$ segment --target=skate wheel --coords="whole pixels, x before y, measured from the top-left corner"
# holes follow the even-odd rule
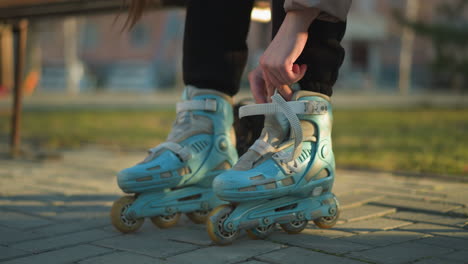
[[[286,232],[289,234],[297,234],[303,231],[306,227],[308,223],[308,221],[306,220],[295,220],[285,224],[280,224],[281,228]]]
[[[186,214],[187,217],[193,222],[197,224],[204,224],[208,218],[210,211],[206,211],[199,210],[192,212]]]
[[[169,228],[173,226],[177,223],[180,218],[181,214],[179,213],[175,213],[171,215],[159,216],[155,216],[150,218],[153,224],[162,229]]]
[[[226,219],[227,219],[234,209],[231,205],[221,205],[217,207],[209,214],[207,222],[207,231],[212,241],[220,245],[226,245],[230,244],[235,240],[239,233],[239,230],[232,231],[228,231],[224,229],[224,223]]]
[[[274,230],[275,224],[272,224],[265,227],[258,227],[247,230],[247,234],[250,238],[255,239],[264,239],[268,237]]]
[[[331,216],[321,217],[317,219],[314,220],[314,222],[319,228],[326,229],[332,228],[337,222],[339,218],[340,214],[340,206],[335,196],[334,199],[336,204],[336,208],[335,213]]]
[[[131,196],[124,196],[115,201],[112,206],[110,214],[111,218],[111,222],[114,227],[119,231],[123,233],[129,233],[137,231],[142,225],[144,221],[144,218],[136,219],[130,219],[125,216],[126,211],[132,204],[135,200],[135,198]]]

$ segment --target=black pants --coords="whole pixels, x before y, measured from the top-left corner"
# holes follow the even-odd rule
[[[253,5],[253,0],[189,0],[188,2],[184,37],[183,76],[185,84],[202,88],[215,89],[230,95],[238,93],[241,78],[247,59],[247,47],[246,40],[250,22],[250,15]],[[299,81],[301,89],[322,93],[331,96],[332,92],[332,87],[336,81],[339,68],[344,60],[344,50],[340,44],[346,28],[346,22],[335,23],[316,20],[309,27],[309,37],[303,52],[296,63],[308,65],[308,69],[303,79]],[[276,34],[285,17],[285,13],[283,8],[284,0],[272,0],[272,36]]]

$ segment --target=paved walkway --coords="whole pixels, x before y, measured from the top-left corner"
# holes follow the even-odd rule
[[[141,154],[118,153],[99,149],[88,148],[79,151],[65,152],[62,159],[41,161],[22,161],[0,160],[0,263],[125,263],[211,263],[246,263],[251,264],[274,263],[468,263],[468,184],[424,179],[398,177],[389,175],[340,171],[334,190],[342,204],[341,223],[332,230],[315,229],[313,225],[298,235],[290,235],[278,230],[267,240],[251,240],[245,234],[231,246],[219,247],[212,244],[202,225],[195,225],[185,218],[173,229],[160,230],[147,221],[139,233],[121,235],[111,226],[108,214],[112,201],[122,195],[115,183],[114,175],[118,169],[134,164],[142,158]]]

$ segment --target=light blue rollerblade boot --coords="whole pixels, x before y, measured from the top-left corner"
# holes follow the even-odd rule
[[[207,230],[212,240],[219,244],[230,244],[242,230],[246,230],[252,238],[264,238],[272,232],[277,222],[287,233],[300,233],[312,219],[320,228],[331,228],[336,222],[339,216],[339,205],[335,196],[331,192],[335,174],[335,162],[332,150],[331,134],[332,124],[332,108],[328,97],[321,94],[305,91],[299,91],[294,94],[292,101],[287,102],[277,93],[272,98],[273,103],[247,106],[240,109],[240,117],[245,116],[262,114],[266,115],[264,128],[260,137],[240,159],[232,169],[216,177],[213,183],[213,190],[219,198],[230,203],[218,206],[210,214],[207,223]]]
[[[118,186],[126,193],[135,194],[131,196],[125,196],[114,202],[111,211],[111,220],[115,228],[124,233],[136,231],[142,224],[146,216],[150,217],[153,223],[162,229],[175,225],[183,212],[195,223],[204,223],[211,209],[223,203],[214,194],[212,190],[212,182],[214,177],[232,167],[236,162],[238,158],[236,151],[232,126],[233,122],[232,98],[220,92],[188,86],[183,93],[182,102],[177,104],[177,118],[169,135],[166,142],[149,150],[149,155],[140,163],[132,167],[122,170],[117,176]]]

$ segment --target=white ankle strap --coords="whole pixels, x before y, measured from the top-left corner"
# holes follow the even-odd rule
[[[183,163],[191,158],[191,154],[188,148],[184,147],[177,143],[173,142],[165,142],[153,148],[149,149],[150,154],[156,153],[161,150],[166,149],[170,150],[171,151],[182,159]]]
[[[328,113],[328,106],[326,102],[312,101],[294,101],[290,102],[285,102],[290,106],[292,110],[295,114],[309,114],[320,115]],[[274,103],[267,103],[263,104],[255,104],[242,106],[239,110],[239,119],[245,116],[260,115],[271,114],[273,113],[282,112],[280,106]]]
[[[217,111],[217,103],[215,99],[207,99],[203,100],[189,100],[177,103],[176,107],[176,111],[177,113],[187,111],[201,110],[206,111],[213,111],[213,112]]]
[[[273,103],[260,104],[248,105],[244,106],[239,109],[239,119],[245,116],[258,115],[265,115],[279,113],[283,113],[288,120],[290,124],[292,132],[294,135],[294,148],[291,156],[285,159],[286,163],[298,158],[301,153],[303,136],[299,118],[296,116],[299,114],[309,114],[320,115],[328,113],[328,105],[326,102],[314,101],[295,101],[289,102],[285,101],[283,97],[275,91],[275,95],[271,96]],[[255,146],[256,149],[263,149]]]

